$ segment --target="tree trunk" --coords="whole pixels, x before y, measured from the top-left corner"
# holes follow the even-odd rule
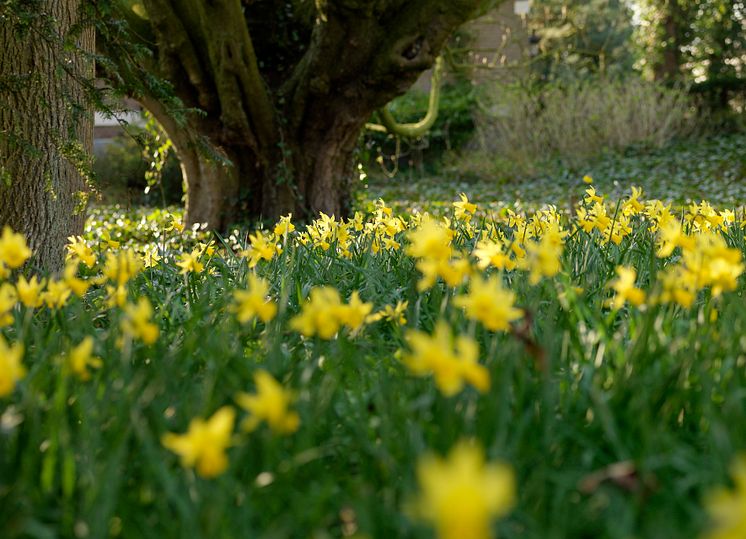
[[[189,227],[206,223],[212,228],[223,230],[238,218],[239,186],[240,169],[234,164],[239,160],[230,158],[222,149],[213,147],[207,142],[201,141],[195,130],[180,126],[158,101],[146,95],[140,99],[144,107],[156,118],[171,140],[180,163],[186,195],[186,202],[184,224]]]
[[[678,6],[677,0],[669,0],[664,7],[665,11],[665,18],[661,29],[663,46],[662,55],[660,60],[654,67],[654,76],[656,81],[666,81],[670,82],[678,79],[680,75],[681,65],[681,30],[679,26],[683,18]]]
[[[79,3],[75,0],[46,0],[40,3],[41,13],[23,33],[5,17],[0,26],[0,179],[0,226],[8,226],[25,235],[34,253],[34,265],[51,272],[60,268],[64,261],[64,246],[68,236],[82,234],[88,190],[82,173],[87,169],[92,150],[93,116],[78,78],[93,78],[93,65],[73,49],[63,47],[63,39],[73,25],[79,22]],[[92,28],[86,28],[78,38],[77,45],[85,51],[94,51],[94,34]],[[52,24],[52,32],[47,32],[46,24]]]
[[[355,164],[355,148],[361,130],[372,113],[409,88],[423,71],[431,67],[451,32],[491,2],[483,0],[333,0],[305,4],[303,9],[291,3],[191,0],[144,0],[152,35],[147,41],[157,59],[158,73],[170,80],[185,109],[201,109],[205,114],[187,114],[188,127],[232,163],[232,172],[215,171],[215,164],[201,162],[198,154],[183,167],[187,189],[187,222],[206,222],[210,228],[224,228],[235,214],[235,204],[228,194],[239,191],[238,210],[244,219],[272,219],[291,212],[298,218],[315,218],[319,211],[342,218],[348,211]],[[269,15],[281,26],[291,5],[299,9],[290,18],[302,27],[297,33],[294,28],[283,37],[262,29]],[[183,160],[191,144],[178,142],[178,132],[184,126],[172,125],[173,131],[162,121]],[[304,17],[302,10],[311,11],[311,17]]]
[[[184,221],[189,228],[195,225],[211,225],[218,230],[222,230],[235,221],[237,217],[239,186],[238,171],[236,167],[231,164],[223,164],[206,158],[195,145],[185,147],[175,146],[180,161],[187,194]]]
[[[368,116],[360,117],[351,125],[347,122],[319,121],[296,139],[285,141],[286,152],[275,152],[269,155],[257,156],[243,144],[241,139],[227,140],[223,147],[210,146],[200,140],[193,127],[185,128],[178,125],[167,115],[161,116],[162,107],[148,99],[142,99],[143,104],[159,121],[173,143],[181,167],[186,193],[185,224],[189,227],[206,223],[209,229],[223,230],[240,219],[253,218],[273,220],[291,213],[297,218],[316,218],[319,211],[339,217],[345,215],[350,206],[349,189],[355,166],[354,154],[359,133]]]
[[[316,218],[319,211],[336,216],[346,215],[350,205],[349,188],[355,165],[354,154],[360,130],[369,116],[369,111],[354,111],[354,107],[341,107],[335,115],[324,109],[309,117],[305,129],[292,140],[285,140],[285,150],[257,156],[240,137],[228,138],[222,133],[223,146],[218,147],[200,140],[196,131],[201,125],[179,126],[158,101],[145,97],[140,101],[157,119],[172,141],[180,162],[186,191],[185,225],[190,226],[207,223],[209,228],[223,230],[242,217],[260,218],[274,220],[291,212],[297,218]]]
[[[298,219],[315,219],[321,212],[338,217],[347,216],[351,203],[350,196],[355,168],[355,152],[360,131],[370,115],[370,111],[345,104],[336,107],[336,114],[325,110],[308,115],[303,130],[290,139],[288,132],[284,141],[284,151],[258,157],[238,139],[223,150],[230,164],[226,166],[216,164],[199,152],[179,153],[187,188],[186,223],[190,226],[196,223],[208,223],[210,228],[224,229],[239,217],[275,220],[291,212]],[[185,132],[180,129],[172,140],[178,152],[180,146],[177,141]]]
[[[310,124],[297,143],[294,162],[295,180],[300,191],[295,214],[304,218],[316,218],[320,212],[342,218],[348,214],[351,203],[350,197],[354,180],[355,164],[355,151],[360,131],[370,116],[370,110],[356,110],[354,104],[338,106],[336,114],[310,114]]]

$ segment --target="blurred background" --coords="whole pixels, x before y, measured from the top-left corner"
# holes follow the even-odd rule
[[[365,206],[381,196],[394,205],[410,207],[424,201],[452,200],[459,191],[466,191],[480,202],[521,205],[553,198],[561,201],[567,187],[588,173],[606,192],[625,191],[631,183],[640,184],[656,196],[686,203],[704,197],[726,204],[739,204],[746,196],[746,145],[744,103],[746,84],[744,76],[746,7],[739,1],[711,0],[513,0],[466,25],[454,35],[444,54],[445,73],[440,95],[437,121],[425,135],[413,139],[372,131],[362,133],[359,145],[360,179],[358,202]],[[126,103],[133,113],[118,119],[97,117],[95,170],[102,202],[161,206],[180,203],[183,193],[179,164],[170,142],[153,119],[140,113],[136,102]],[[427,113],[431,77],[426,72],[408,93],[389,104],[388,108],[398,122],[416,122]]]

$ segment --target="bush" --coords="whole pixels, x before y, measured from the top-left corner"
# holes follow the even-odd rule
[[[143,154],[143,148],[134,137],[122,135],[109,144],[94,161],[94,170],[97,180],[97,186],[105,202],[156,205],[180,203],[183,194],[181,169],[174,152],[170,152],[164,165],[161,186],[156,186],[145,192],[148,185],[145,175],[150,165]]]
[[[620,151],[632,146],[659,148],[677,136],[690,132],[693,123],[690,103],[684,91],[664,88],[656,84],[634,79],[619,81],[596,79],[588,82],[544,86],[537,91],[497,84],[485,93],[476,120],[479,141],[483,149],[504,160],[519,173],[535,173],[537,167],[550,161],[558,161],[565,166],[575,166],[608,151]]]

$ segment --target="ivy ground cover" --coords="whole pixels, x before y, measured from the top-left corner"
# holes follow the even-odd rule
[[[31,253],[23,237],[6,228],[0,237],[0,527],[3,537],[348,537],[707,538],[746,538],[746,312],[744,305],[744,213],[702,202],[677,208],[646,196],[637,187],[618,199],[608,200],[586,180],[571,214],[547,206],[533,213],[483,211],[462,195],[440,218],[421,213],[398,215],[381,202],[345,221],[324,215],[309,225],[294,224],[288,216],[269,228],[219,237],[183,228],[177,214],[94,213],[85,237],[70,238],[68,266],[58,275],[35,275],[25,264]]]

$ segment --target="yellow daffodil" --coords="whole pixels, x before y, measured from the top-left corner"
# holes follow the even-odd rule
[[[45,304],[51,309],[59,309],[65,306],[72,293],[72,290],[64,280],[50,280],[45,291],[42,295],[42,298]]]
[[[595,189],[592,185],[587,189],[585,191],[586,195],[584,200],[587,204],[591,204],[596,203],[603,204],[603,198],[597,195]]]
[[[587,233],[590,233],[596,228],[593,214],[588,211],[585,207],[580,207],[576,209],[576,226],[581,229]]]
[[[278,434],[288,434],[296,431],[300,423],[300,419],[297,413],[288,409],[294,399],[292,392],[288,391],[270,374],[262,369],[253,374],[256,387],[256,394],[241,393],[236,398],[236,403],[250,414],[241,425],[243,429],[250,432],[256,429],[262,421],[266,421],[270,428]]]
[[[223,473],[227,468],[229,463],[226,451],[230,444],[235,418],[235,409],[229,406],[223,406],[207,420],[196,418],[190,422],[187,432],[181,435],[170,433],[164,435],[161,440],[164,447],[180,456],[182,466],[188,468],[195,467],[198,474],[206,478],[213,478]]]
[[[687,213],[685,219],[695,231],[707,232],[722,227],[725,222],[725,218],[720,214],[707,202],[703,200],[700,204],[691,204]]]
[[[387,305],[381,310],[368,316],[366,320],[367,323],[372,323],[381,320],[385,320],[393,322],[399,325],[405,325],[407,322],[405,315],[408,305],[408,301],[399,301],[395,306]]]
[[[145,268],[151,268],[157,266],[162,259],[158,252],[158,247],[151,245],[145,249],[142,257],[142,261]]]
[[[406,331],[405,338],[412,352],[404,354],[403,359],[408,368],[415,374],[421,376],[433,375],[438,388],[445,396],[452,396],[460,392],[467,382],[483,393],[490,388],[490,380],[489,373],[485,367],[478,363],[479,350],[478,345],[473,339],[465,336],[456,337],[455,342],[450,328],[447,323],[441,320],[437,323],[432,336],[418,330]]]
[[[486,279],[479,276],[472,279],[470,283],[470,290],[468,294],[456,297],[454,302],[456,306],[464,308],[467,316],[471,319],[481,322],[485,328],[494,331],[505,331],[509,329],[511,322],[520,319],[523,315],[523,311],[514,307],[515,299],[515,294],[503,287],[500,277],[493,275]]]
[[[28,247],[23,234],[15,233],[9,226],[5,226],[0,237],[0,262],[12,269],[20,268],[31,256],[32,252]]]
[[[645,300],[645,293],[639,288],[635,287],[636,275],[636,270],[630,267],[618,266],[615,271],[618,277],[609,283],[609,287],[615,291],[615,296],[607,303],[614,309],[621,309],[627,301],[634,306],[639,306],[643,304]]]
[[[695,239],[685,234],[679,221],[675,219],[671,219],[662,224],[658,228],[658,245],[657,256],[661,258],[668,258],[678,246],[688,250],[693,248],[695,243]]]
[[[233,310],[236,314],[238,319],[241,323],[246,323],[255,317],[259,318],[266,323],[273,319],[277,311],[277,305],[268,298],[269,290],[269,283],[265,280],[252,273],[248,277],[248,290],[236,290],[233,294],[234,301]]]
[[[323,286],[311,289],[309,300],[303,304],[301,313],[290,320],[290,327],[308,337],[318,334],[323,339],[331,339],[339,330],[342,324],[337,315],[338,311],[343,305],[338,291],[332,287]]]
[[[477,244],[472,254],[478,261],[476,265],[479,269],[483,270],[490,266],[502,270],[511,270],[516,267],[516,263],[504,249],[502,241],[495,241],[488,239],[481,239]]]
[[[558,244],[549,237],[545,236],[538,242],[532,241],[526,242],[526,258],[521,261],[521,267],[530,271],[529,282],[534,285],[538,283],[542,277],[552,277],[559,273],[561,266],[561,257],[563,250],[562,244]]]
[[[695,276],[684,267],[678,265],[674,265],[667,268],[658,274],[658,278],[661,288],[660,292],[656,295],[654,299],[656,303],[675,303],[687,309],[692,306],[696,298],[698,290]]]
[[[112,308],[116,306],[122,308],[126,305],[127,301],[128,292],[126,286],[121,285],[119,286],[106,285],[107,300],[106,301],[108,307]]]
[[[122,286],[138,274],[142,267],[142,260],[131,250],[127,249],[115,253],[107,252],[106,260],[103,271],[103,276],[117,286]]]
[[[424,258],[438,260],[443,260],[451,257],[452,251],[450,244],[452,235],[450,231],[443,225],[431,219],[424,219],[419,227],[409,232],[407,236],[410,243],[405,252],[410,256],[417,258]]]
[[[18,299],[17,293],[15,287],[7,282],[0,285],[0,327],[8,325],[13,322],[13,318],[12,311],[15,306]]]
[[[741,539],[746,538],[746,456],[740,456],[733,465],[731,473],[734,485],[732,489],[721,488],[712,492],[707,496],[705,504],[708,512],[713,522],[713,528],[702,536],[702,539]]]
[[[603,231],[603,235],[604,243],[613,242],[615,245],[619,245],[625,237],[629,236],[632,232],[629,217],[623,214],[619,214],[615,220],[610,221],[606,228]]]
[[[282,249],[279,245],[275,243],[272,236],[262,231],[258,231],[254,234],[249,236],[250,243],[250,247],[241,253],[241,255],[248,258],[250,268],[254,268],[260,260],[270,261],[277,255],[281,254]]]
[[[197,246],[197,250],[201,253],[199,254],[209,256],[213,256],[215,252],[215,244],[214,240],[210,240],[210,241],[206,243],[200,241]]]
[[[67,264],[63,273],[63,279],[65,283],[76,296],[82,297],[86,292],[91,284],[87,281],[77,277],[78,269],[78,263],[73,260],[72,263]]]
[[[414,508],[417,516],[434,526],[438,539],[490,539],[493,535],[491,529],[493,520],[504,516],[511,510],[515,502],[516,481],[511,467],[502,463],[486,463],[483,452],[477,445],[462,441],[453,448],[446,459],[432,454],[421,457],[417,464],[417,477],[421,493]]]
[[[19,301],[28,308],[36,308],[41,306],[43,302],[42,295],[42,291],[46,281],[39,281],[36,276],[31,277],[28,281],[24,276],[20,276],[16,284],[16,289]]]
[[[106,247],[110,249],[119,249],[121,245],[121,242],[112,239],[108,230],[104,230],[101,234],[101,242],[106,244]]]
[[[593,229],[596,229],[602,232],[606,231],[611,226],[612,220],[608,215],[605,206],[601,203],[596,203],[591,208],[588,215],[589,215],[588,219]]]
[[[644,209],[644,205],[639,199],[643,194],[642,189],[635,186],[631,186],[632,194],[629,199],[625,201],[622,207],[622,213],[627,216],[635,215],[639,213]]]
[[[179,220],[177,216],[173,215],[172,214],[170,224],[164,229],[167,231],[175,231],[179,233],[183,232],[185,228],[184,223]]]
[[[89,368],[99,369],[103,364],[101,359],[92,355],[94,344],[94,339],[90,336],[86,336],[81,343],[70,350],[67,356],[67,363],[70,369],[80,380],[85,381],[89,380],[91,376]]]
[[[175,264],[181,268],[180,274],[196,273],[201,273],[205,267],[199,260],[201,253],[200,248],[195,248],[189,253],[183,253],[180,258]]]
[[[22,364],[23,349],[23,345],[19,343],[9,345],[0,334],[0,398],[10,395],[13,391],[18,381],[25,377],[26,370]]]
[[[417,287],[418,291],[424,291],[432,287],[440,276],[449,287],[455,287],[461,284],[471,272],[471,267],[468,260],[459,256],[452,259],[446,259],[424,258],[418,261],[416,265],[417,269],[422,273],[422,278],[418,282]]]
[[[718,297],[724,291],[734,290],[737,286],[739,276],[743,273],[744,267],[741,250],[728,247],[723,237],[718,232],[703,232],[695,236],[695,243],[692,248],[682,250],[682,263],[693,276],[697,287],[702,288],[711,285],[713,296]]]
[[[84,239],[80,236],[71,236],[67,238],[69,242],[66,247],[68,251],[68,258],[76,258],[85,264],[89,268],[93,268],[96,263],[96,257],[93,251],[86,243]]]
[[[455,209],[455,213],[454,215],[457,220],[469,221],[474,214],[477,208],[476,204],[470,203],[465,193],[461,193],[459,196],[461,201],[452,203]]]
[[[290,327],[308,337],[317,335],[323,339],[331,339],[344,324],[355,332],[361,328],[372,308],[372,304],[362,302],[356,291],[352,293],[349,304],[345,305],[342,301],[338,291],[332,287],[324,286],[311,289],[309,300],[303,304],[301,313],[290,320]]]
[[[127,304],[124,308],[125,315],[121,322],[122,331],[127,335],[141,340],[146,344],[152,344],[158,339],[159,333],[158,326],[151,322],[153,310],[149,300],[144,297],[140,297],[137,304]]]
[[[281,216],[278,222],[275,226],[273,231],[276,237],[281,237],[286,236],[286,235],[295,231],[295,227],[291,221],[292,217],[292,213],[285,216]]]
[[[358,291],[353,291],[347,304],[337,310],[337,315],[340,321],[355,332],[359,330],[365,322],[373,307],[372,303],[368,303],[364,302],[360,299]]]

